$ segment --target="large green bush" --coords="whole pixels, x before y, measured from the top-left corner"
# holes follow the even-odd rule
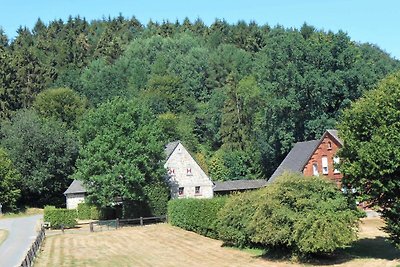
[[[168,202],[168,219],[171,224],[190,231],[193,231],[202,235],[214,238],[218,238],[217,221],[217,215],[226,202],[226,197],[218,197],[211,199],[175,199]]]
[[[257,203],[257,199],[260,194],[260,190],[255,191],[247,192],[233,195],[227,199],[225,206],[222,208],[218,214],[218,222],[217,229],[219,234],[219,238],[224,241],[228,244],[238,246],[240,247],[249,246],[252,244],[251,239],[251,233],[249,230],[248,226],[254,215]]]
[[[87,220],[91,219],[94,220],[99,219],[99,211],[97,207],[86,203],[79,203],[77,209],[77,218],[80,220]]]
[[[52,206],[46,206],[44,210],[44,221],[46,222],[50,222],[50,226],[54,229],[58,229],[62,227],[69,228],[74,227],[77,223],[76,221],[77,213],[75,209],[62,209],[56,208]]]
[[[169,189],[167,185],[165,183],[159,182],[158,183],[154,183],[146,186],[144,186],[144,191],[148,201],[149,209],[150,214],[154,216],[163,216],[167,214],[167,206],[170,195]]]
[[[284,173],[276,182],[261,190],[257,202],[257,207],[247,230],[251,233],[251,241],[269,247],[284,247],[300,254],[325,253],[331,252],[338,248],[344,247],[356,239],[358,220],[357,211],[350,209],[344,196],[332,182],[320,177],[305,177],[299,174]]]

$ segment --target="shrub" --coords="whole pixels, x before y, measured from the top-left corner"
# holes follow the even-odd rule
[[[233,195],[227,199],[225,206],[222,208],[218,214],[218,224],[217,228],[218,230],[219,238],[227,243],[227,244],[241,247],[250,246],[251,244],[251,234],[249,231],[248,226],[255,212],[257,200],[259,196],[259,190],[255,191],[247,192]]]
[[[217,215],[226,202],[226,197],[218,197],[211,199],[175,199],[168,202],[168,217],[171,224],[190,231],[193,231],[202,235],[214,238],[218,238],[217,221]]]
[[[261,190],[257,203],[257,208],[247,230],[252,233],[251,240],[268,247],[284,247],[300,254],[328,253],[347,245],[356,239],[358,220],[357,212],[349,208],[347,200],[334,184],[324,178],[316,177],[305,177],[299,174],[284,173],[276,182]]]
[[[86,203],[79,203],[77,209],[77,217],[79,220],[98,219],[99,217],[99,212],[97,208],[97,207],[94,206]]]
[[[166,215],[167,213],[167,206],[170,194],[169,189],[167,185],[160,182],[161,183],[154,183],[144,187],[144,189],[147,199],[148,199],[149,211],[152,216],[159,216]]]
[[[62,226],[66,227],[64,228],[69,228],[73,227],[77,224],[76,219],[77,214],[75,209],[62,209],[56,208],[52,206],[46,206],[44,209],[44,221],[49,222],[52,229],[58,229]]]

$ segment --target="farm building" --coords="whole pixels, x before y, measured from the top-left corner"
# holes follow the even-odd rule
[[[321,175],[328,178],[334,182],[341,188],[341,181],[343,176],[336,167],[336,165],[340,159],[336,155],[338,150],[342,147],[343,143],[341,139],[339,138],[337,130],[327,130],[319,140],[314,140],[296,143],[292,149],[275,171],[268,182],[272,182],[285,171],[300,172],[306,176]]]
[[[73,181],[68,188],[64,193],[66,197],[66,205],[67,209],[73,209],[77,208],[78,204],[84,202],[86,191],[81,182],[82,181],[74,180]]]
[[[169,187],[170,185],[171,198],[185,198],[189,197],[198,198],[213,198],[213,188],[214,184],[211,180],[182,144],[180,141],[168,143],[165,150],[167,157],[164,166],[167,171]]]
[[[190,197],[199,198],[213,198],[213,190],[214,184],[182,144],[179,140],[166,145],[165,149],[166,157],[166,161],[164,165],[167,171],[167,178],[170,186],[171,198],[186,198]],[[72,209],[76,208],[78,204],[84,201],[86,190],[81,182],[75,179],[64,193],[66,200],[67,208]]]

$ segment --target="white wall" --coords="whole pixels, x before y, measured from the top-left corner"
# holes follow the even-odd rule
[[[66,197],[66,203],[67,209],[76,209],[79,203],[80,203],[84,202],[85,196],[85,194],[83,193],[80,193],[76,194],[67,194]]]
[[[168,170],[174,169],[174,173],[169,172],[169,181],[171,193],[171,198],[213,198],[213,184],[209,177],[205,173],[180,142],[167,161],[164,166]],[[178,187],[184,187],[184,194],[179,196],[178,192]],[[200,185],[200,194],[195,194],[195,187]],[[188,175],[187,170],[189,167],[191,170],[191,175]]]

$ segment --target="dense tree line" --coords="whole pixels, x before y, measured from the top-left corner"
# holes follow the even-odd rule
[[[32,30],[20,27],[17,37],[11,41],[0,31],[0,116],[2,120],[2,144],[23,182],[21,193],[25,202],[41,199],[38,203],[44,203],[64,190],[70,176],[75,172],[75,163],[78,153],[82,127],[77,126],[87,110],[99,108],[115,97],[136,103],[156,120],[163,135],[163,144],[178,138],[185,143],[214,180],[268,178],[295,142],[319,137],[326,128],[334,127],[342,110],[387,75],[400,68],[400,63],[374,45],[354,43],[345,32],[325,32],[304,24],[299,30],[241,22],[230,24],[223,20],[217,20],[208,27],[201,20],[159,23],[151,21],[145,26],[134,18],[120,17],[89,21],[79,17],[70,17],[67,21],[57,20],[45,24],[39,19]],[[30,140],[30,159],[19,146],[26,148]],[[34,194],[47,194],[44,199]],[[55,190],[48,187],[46,183],[51,183]],[[31,142],[45,142],[40,145]],[[60,88],[49,92],[50,88]]]

